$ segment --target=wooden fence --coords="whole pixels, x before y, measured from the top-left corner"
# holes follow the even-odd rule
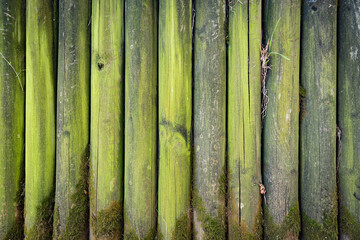
[[[0,0],[0,239],[276,239],[360,239],[360,2],[351,0],[98,0]]]

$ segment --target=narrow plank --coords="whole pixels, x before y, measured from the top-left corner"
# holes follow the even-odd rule
[[[157,150],[157,46],[157,0],[125,0],[125,58],[125,153],[124,212],[125,216],[124,235],[125,239],[154,239],[156,230],[156,218],[157,198],[156,194],[157,176],[156,172]]]
[[[266,189],[266,201],[264,209],[264,230],[265,238],[270,239],[297,239],[300,231],[300,216],[298,199],[299,159],[298,151],[299,137],[299,90],[300,48],[300,24],[301,0],[285,1],[277,1],[265,0],[264,8],[264,31],[267,41],[273,36],[270,51],[280,53],[290,59],[288,60],[278,55],[272,53],[270,62],[271,68],[268,72],[267,83],[268,95],[269,99],[266,114],[264,121],[263,136],[263,176]]]
[[[24,90],[25,78],[25,6],[25,2],[21,0],[2,0],[0,3],[0,27],[1,31],[0,46],[0,75],[2,78],[0,82],[0,143],[0,239],[23,239],[23,197],[22,193],[24,189],[24,144],[25,94]]]
[[[87,239],[88,233],[88,221],[89,215],[87,190],[89,129],[90,115],[89,116],[90,100],[90,32],[91,28],[88,24],[90,17],[90,3],[86,0],[59,0],[59,7],[58,65],[57,104],[57,136],[56,159],[56,182],[54,224],[54,239]]]
[[[225,153],[226,129],[226,49],[226,0],[206,0],[195,2],[195,9],[196,13],[194,34],[195,38],[194,45],[194,150],[195,154],[194,173],[194,189],[193,193],[194,213],[194,228],[196,233],[195,239],[225,239],[226,235],[225,219],[226,177]]]
[[[26,112],[25,137],[25,239],[47,239],[51,238],[52,232],[52,218],[55,184],[55,136],[56,128],[55,124],[56,112],[56,58],[55,35],[57,34],[54,26],[55,12],[57,1],[49,0],[28,0],[26,3],[26,70]]]
[[[192,62],[192,0],[159,0],[159,120],[159,167],[158,208],[158,229],[159,237],[163,237],[163,239],[190,239],[190,200],[191,178],[191,160],[190,155],[191,143],[190,139],[191,131],[192,99],[192,80],[191,76]]]
[[[339,144],[339,157],[338,161],[339,171],[339,197],[340,201],[339,212],[339,225],[340,239],[358,239],[360,235],[360,138],[360,109],[359,105],[360,99],[359,95],[360,89],[359,81],[360,75],[359,60],[360,38],[360,2],[349,0],[339,0],[338,17],[338,118],[338,123],[341,130],[341,141]]]
[[[108,1],[94,0],[92,3],[92,27],[91,38],[92,42],[91,53],[91,98],[90,163],[89,189],[90,195],[90,239],[117,239],[121,237],[123,232],[123,142],[124,125],[123,127],[124,99],[124,0],[112,0]]]
[[[229,239],[262,239],[262,234],[261,218],[262,220],[261,199],[259,189],[259,185],[261,181],[261,119],[260,115],[261,111],[261,73],[260,60],[261,38],[261,0],[256,1],[234,1],[229,3],[229,36],[228,59],[228,153],[229,168],[228,171],[229,178],[228,191],[229,195],[228,206],[228,221]]]
[[[303,1],[302,16],[301,57],[301,71],[302,101],[302,111],[300,131],[301,189],[300,200],[301,198],[302,239],[337,239],[337,197],[336,174],[336,35],[337,1],[331,0],[315,2],[311,0]]]

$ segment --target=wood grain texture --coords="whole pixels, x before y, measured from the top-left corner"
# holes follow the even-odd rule
[[[226,67],[226,0],[204,0],[206,1],[195,1],[195,9],[196,13],[194,34],[195,38],[194,45],[194,154],[194,192],[195,196],[194,205],[194,228],[196,232],[195,239],[212,239],[212,237],[217,237],[217,239],[225,239],[226,234],[225,221],[225,203],[226,181],[225,151],[226,133]]]
[[[157,198],[156,194],[157,176],[157,106],[157,0],[126,0],[125,3],[125,79],[125,179],[124,208],[125,220],[124,233],[125,239],[153,239],[156,232],[156,218]]]
[[[228,206],[228,219],[229,239],[261,239],[262,235],[261,218],[261,199],[259,189],[259,185],[261,181],[261,104],[260,94],[261,84],[260,50],[261,46],[261,1],[242,1],[242,4],[235,1],[229,4],[229,36],[228,59],[228,140],[229,181],[228,190],[229,195]]]
[[[159,120],[159,166],[158,219],[158,233],[165,239],[176,239],[181,236],[185,239],[190,239],[190,200],[191,178],[191,165],[190,152],[191,144],[190,140],[191,130],[192,96],[191,60],[192,38],[191,30],[192,22],[192,0],[159,0]]]
[[[264,184],[267,190],[266,197],[264,227],[265,237],[270,239],[297,238],[300,230],[300,221],[298,199],[298,183],[299,175],[298,171],[299,161],[298,149],[299,139],[299,90],[300,48],[300,24],[301,0],[295,0],[275,1],[265,0],[264,19],[264,31],[267,41],[273,36],[270,52],[277,52],[285,56],[291,60],[287,60],[279,55],[272,54],[270,62],[271,69],[268,73],[266,86],[268,90],[268,94],[269,100],[263,130],[263,170]],[[277,28],[274,28],[279,21]]]
[[[339,226],[340,234],[340,239],[357,239],[360,235],[360,138],[360,108],[359,104],[360,100],[359,94],[360,90],[359,80],[360,76],[359,60],[360,38],[360,4],[358,1],[346,0],[339,1],[338,16],[338,118],[338,125],[342,132],[341,141],[339,145],[340,157],[338,160],[339,170],[339,194],[340,204],[339,208],[340,222]]]
[[[0,2],[0,30],[2,28],[0,42],[0,74],[1,78],[0,85],[0,143],[0,239],[5,239],[16,234],[18,230],[22,236],[23,221],[22,212],[22,203],[19,198],[23,190],[24,176],[24,144],[25,94],[23,89],[25,84],[25,12],[24,1],[21,0],[13,1],[4,0]],[[24,237],[16,235],[20,238]]]
[[[302,115],[300,129],[301,191],[302,239],[337,239],[337,197],[336,174],[336,36],[337,0],[318,1],[303,1],[302,14],[301,59],[301,86],[306,90],[303,90]]]
[[[93,0],[92,3],[92,27],[91,38],[92,42],[91,53],[91,122],[90,139],[91,143],[90,152],[90,181],[89,185],[90,195],[90,239],[108,239],[119,238],[122,234],[123,178],[123,142],[124,128],[123,124],[124,114],[124,0],[115,0],[107,1]]]
[[[87,234],[88,217],[87,196],[85,187],[87,185],[81,182],[87,180],[81,179],[83,174],[87,175],[87,168],[82,166],[87,164],[88,158],[88,154],[90,114],[89,110],[90,106],[90,32],[91,28],[88,24],[90,17],[90,5],[87,0],[59,0],[59,26],[58,49],[58,67],[57,102],[57,136],[56,159],[56,181],[54,235],[54,239],[68,239],[70,236],[80,238],[86,238]]]
[[[46,232],[47,238],[51,232],[51,219],[41,219],[44,215],[48,214],[43,211],[52,211],[53,194],[55,189],[55,132],[56,128],[55,124],[56,112],[56,53],[54,43],[56,33],[53,20],[55,16],[54,12],[57,1],[47,0],[28,0],[26,3],[26,70],[26,86],[26,106],[25,161],[25,236],[28,240],[46,236],[39,236],[42,231]],[[46,210],[44,206],[48,206]]]

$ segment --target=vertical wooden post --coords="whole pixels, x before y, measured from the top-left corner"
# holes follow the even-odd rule
[[[196,13],[195,20],[194,64],[194,149],[195,153],[194,174],[194,226],[197,239],[225,239],[226,235],[225,217],[226,179],[225,148],[226,132],[226,34],[226,0],[205,0],[195,2],[195,9]]]
[[[90,239],[114,239],[122,237],[123,221],[122,213],[123,205],[123,143],[124,81],[124,0],[112,0],[108,1],[94,0],[92,3],[92,24],[91,71],[91,125],[90,136],[91,140],[90,155],[90,177],[89,181],[90,199]]]
[[[154,239],[156,230],[156,209],[157,205],[156,186],[157,182],[156,178],[157,142],[157,29],[157,0],[125,0],[125,7],[125,95],[125,180],[124,207],[125,221],[124,230],[126,239]]]
[[[301,110],[300,141],[301,191],[302,239],[337,239],[337,197],[336,174],[336,38],[337,0],[331,0],[315,2],[308,0],[303,2],[302,15],[301,56]]]
[[[180,1],[174,0],[159,0],[159,121],[159,179],[158,202],[158,222],[159,226],[158,233],[165,239],[190,239],[191,234],[190,223],[190,201],[191,179],[191,163],[190,152],[191,144],[190,140],[191,130],[192,96],[192,80],[191,76],[192,60],[192,0],[186,0]]]
[[[298,152],[299,134],[299,100],[300,36],[300,24],[301,0],[285,1],[279,1],[265,0],[265,26],[264,31],[267,42],[273,36],[269,52],[272,53],[270,62],[271,68],[268,72],[267,82],[266,86],[268,90],[268,103],[264,122],[263,137],[263,166],[264,182],[267,192],[265,196],[266,200],[264,212],[264,229],[265,237],[271,239],[297,238],[300,230],[300,216],[298,198],[298,180],[299,176],[298,172],[299,160]],[[281,56],[274,53],[279,53],[290,59],[288,60]]]
[[[261,182],[261,105],[261,71],[260,60],[261,38],[261,0],[255,1],[233,1],[229,3],[229,27],[228,70],[229,74],[228,79],[228,137],[229,181],[228,190],[229,194],[228,207],[228,219],[229,239],[261,239],[262,235],[261,217],[262,219],[261,201],[259,189],[259,185]]]
[[[27,0],[26,5],[26,95],[25,160],[25,239],[46,239],[51,238],[52,232],[52,220],[54,186],[55,154],[55,145],[56,91],[56,55],[54,43],[56,32],[54,29],[54,18],[56,18],[54,11],[58,1],[48,0]]]
[[[88,0],[59,0],[59,7],[58,70],[57,99],[57,144],[56,153],[56,192],[54,220],[54,239],[86,238],[88,233],[88,220],[89,216],[88,212],[87,177],[89,133],[89,115],[90,101],[89,97],[90,75],[90,26],[88,26],[90,18],[90,8]]]
[[[360,2],[348,0],[339,1],[338,27],[338,44],[339,48],[338,53],[338,122],[341,133],[341,139],[338,144],[338,149],[339,182],[340,204],[339,208],[340,220],[339,229],[340,235],[340,239],[357,239],[360,235],[360,138],[360,110],[359,106],[360,98],[359,94],[360,90],[359,80],[360,76],[359,60],[360,54],[359,52],[360,48],[360,10]],[[340,136],[340,131],[337,135]]]
[[[24,125],[25,113],[24,104],[25,94],[24,90],[25,78],[25,12],[24,1],[20,0],[2,0],[0,3],[0,27],[2,30],[0,41],[0,74],[2,78],[0,82],[0,104],[1,108],[0,115],[0,211],[0,239],[19,239],[23,238],[23,215],[22,217],[23,205],[22,195],[24,179]]]

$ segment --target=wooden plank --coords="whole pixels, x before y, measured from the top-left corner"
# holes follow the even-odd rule
[[[156,193],[157,175],[157,105],[157,0],[125,0],[125,75],[125,177],[124,210],[125,218],[124,233],[125,239],[154,239],[156,231],[156,219],[157,197]]]
[[[263,138],[263,172],[264,182],[266,189],[266,201],[264,211],[264,229],[265,237],[271,239],[297,239],[300,229],[300,218],[298,198],[298,180],[299,176],[298,172],[299,160],[298,162],[299,126],[299,95],[300,43],[300,24],[301,0],[287,1],[277,1],[265,0],[264,8],[265,18],[264,32],[267,42],[273,36],[269,52],[276,52],[285,55],[289,60],[272,53],[270,62],[271,68],[268,72],[267,83],[268,95],[269,99],[267,107],[266,116],[264,120]]]
[[[262,234],[261,217],[262,219],[261,202],[259,187],[261,180],[261,97],[261,71],[260,60],[261,38],[261,0],[256,1],[242,1],[242,3],[235,1],[229,3],[229,36],[228,59],[228,155],[229,166],[228,173],[229,178],[228,189],[229,196],[228,205],[228,221],[229,239],[262,239]]]
[[[0,82],[0,143],[0,239],[19,239],[24,238],[23,233],[23,218],[22,213],[23,209],[24,167],[24,144],[25,94],[24,90],[25,78],[25,12],[24,1],[20,0],[14,1],[4,0],[0,2],[0,29],[2,29],[2,36],[0,39],[0,74],[2,78]]]
[[[52,223],[53,201],[55,173],[55,146],[56,90],[56,54],[54,41],[56,33],[54,29],[55,7],[58,1],[48,0],[28,0],[26,3],[26,70],[26,108],[25,141],[25,239],[46,239],[51,238],[52,232]]]
[[[191,178],[191,161],[190,156],[191,140],[190,142],[191,128],[192,98],[192,76],[191,72],[192,64],[192,0],[186,0],[178,1],[176,0],[159,0],[159,120],[159,176],[158,199],[158,229],[159,237],[166,239],[190,239],[190,200]]]
[[[225,152],[226,128],[226,46],[226,0],[205,0],[195,2],[195,9],[196,13],[194,34],[195,38],[194,47],[194,150],[195,154],[194,159],[194,190],[193,194],[194,212],[194,227],[197,239],[225,239],[226,235],[225,217],[226,177]]]
[[[90,164],[90,177],[89,181],[90,201],[90,239],[116,239],[121,237],[123,233],[123,219],[122,215],[123,203],[123,138],[124,128],[123,124],[124,102],[124,10],[124,0],[116,0],[106,1],[94,0],[92,3],[92,34],[91,38],[92,42],[91,53],[91,122],[90,139],[91,143],[90,152],[91,157]]]
[[[56,181],[54,227],[54,239],[68,239],[72,238],[81,239],[86,239],[88,234],[88,221],[89,215],[87,190],[89,129],[90,115],[89,116],[90,100],[90,32],[91,28],[87,25],[90,19],[90,6],[88,0],[59,0],[59,7],[58,70],[57,99],[57,137],[56,160]]]
[[[302,111],[300,131],[301,189],[300,200],[301,198],[302,239],[337,239],[337,197],[336,174],[336,35],[337,1],[331,0],[316,2],[308,0],[303,2],[302,15],[301,56],[301,69],[302,103]]]
[[[360,75],[359,61],[360,37],[360,2],[348,0],[339,0],[338,17],[338,108],[338,123],[341,130],[341,141],[338,146],[340,158],[338,159],[339,173],[339,197],[340,201],[339,212],[339,223],[340,239],[357,239],[360,235],[360,138],[360,110],[359,105],[360,99],[359,95],[360,89],[359,81]]]

